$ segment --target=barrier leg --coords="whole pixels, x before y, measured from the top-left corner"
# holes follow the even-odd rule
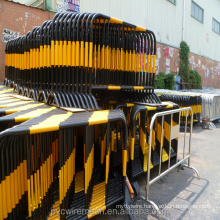
[[[153,208],[157,211],[158,217],[159,220],[162,220],[162,214],[159,208],[153,201],[149,200],[147,200],[144,196],[138,195],[140,196],[136,196],[133,201],[133,204],[136,205],[137,200],[142,200],[150,204],[150,206],[151,204]]]
[[[185,167],[193,170],[196,174],[198,179],[200,180],[200,176],[196,168],[193,167],[188,165],[182,164],[178,167],[177,172],[179,172],[179,170],[183,167]]]

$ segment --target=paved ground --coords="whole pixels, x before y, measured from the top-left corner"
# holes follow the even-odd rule
[[[214,122],[217,128],[210,130],[205,130],[200,127],[194,127],[192,142],[191,159],[191,166],[195,167],[199,171],[201,178],[199,181],[192,170],[185,168],[179,172],[175,169],[158,181],[151,186],[150,187],[150,199],[160,206],[163,214],[163,219],[170,220],[178,220],[182,219],[187,220],[208,220],[206,219],[215,220],[220,220],[220,122]],[[152,209],[148,209],[144,207],[144,203],[139,200],[137,204],[142,208],[133,210],[140,213],[135,215],[135,219],[147,219],[152,220],[157,218]],[[128,220],[128,215],[111,215],[105,216],[101,215],[95,217],[94,220],[109,219],[107,220],[120,219]],[[141,194],[145,194],[145,176],[143,175],[138,180],[141,190]],[[153,174],[156,173],[155,169]]]

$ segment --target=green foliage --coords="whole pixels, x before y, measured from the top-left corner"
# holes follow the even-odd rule
[[[174,73],[170,73],[166,75],[166,74],[162,72],[161,71],[155,79],[155,89],[166,89],[173,90],[175,81],[174,82],[174,78],[175,74]]]
[[[188,87],[188,85],[190,82],[190,71],[189,60],[188,56],[189,56],[190,49],[186,42],[184,41],[183,40],[180,44],[180,71],[179,71],[181,76],[183,77],[183,82],[186,83],[186,87]]]
[[[195,70],[190,70],[190,81],[193,85],[193,89],[202,89],[202,86],[201,77],[197,71]]]
[[[160,72],[156,78],[155,79],[155,85],[154,83],[155,89],[164,89],[165,87],[164,79],[166,75],[164,74],[166,73]]]
[[[165,88],[171,90],[173,90],[175,82],[174,79],[175,74],[174,73],[170,73],[166,75],[165,82]]]

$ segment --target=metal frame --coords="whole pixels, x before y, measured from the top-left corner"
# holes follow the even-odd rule
[[[186,167],[193,170],[197,175],[199,180],[200,178],[198,171],[195,168],[190,166],[190,160],[191,144],[191,140],[193,125],[193,123],[190,123],[190,130],[189,143],[188,154],[189,155],[185,156],[185,146],[186,140],[185,142],[186,134],[186,127],[185,129],[184,140],[183,155],[183,159],[178,161],[178,148],[177,146],[177,151],[176,164],[170,167],[170,156],[171,146],[172,126],[173,114],[175,113],[186,112],[186,121],[187,119],[187,112],[190,111],[191,113],[191,122],[193,122],[193,113],[191,107],[187,107],[185,108],[179,109],[162,112],[157,113],[153,116],[150,124],[149,133],[149,137],[148,141],[149,145],[148,162],[147,173],[146,192],[146,196],[145,197],[140,195],[140,196],[135,197],[133,204],[136,204],[137,199],[141,199],[152,205],[156,210],[158,214],[159,219],[162,219],[161,213],[159,208],[153,201],[149,200],[149,188],[151,184],[152,184],[164,176],[172,170],[177,167],[178,167],[178,172],[181,167]],[[162,116],[162,121],[163,123],[164,120],[164,116],[166,115],[171,115],[170,137],[169,150],[169,152],[168,169],[161,173],[161,167],[162,147],[162,143],[160,146],[160,158],[159,171],[159,175],[154,178],[150,181],[150,174],[151,158],[152,132],[155,121],[158,116]],[[187,160],[188,160],[188,165],[182,164],[182,163]],[[161,135],[163,131],[163,127],[164,127],[162,122],[162,124],[161,129]],[[180,113],[179,115],[179,123],[180,121]]]

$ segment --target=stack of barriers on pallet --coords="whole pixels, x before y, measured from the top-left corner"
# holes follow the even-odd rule
[[[167,92],[163,91],[165,92],[157,92],[158,95],[162,101],[170,101],[174,102],[178,104],[180,108],[188,107],[188,106],[192,108],[193,114],[193,122],[200,122],[201,118],[201,113],[202,97],[199,95],[193,95],[181,93],[178,91]],[[185,122],[184,117],[186,115],[182,115],[181,119],[181,123],[183,123]],[[188,115],[188,119],[190,116],[191,115]]]
[[[161,102],[160,98],[154,91],[155,66],[156,62],[156,39],[154,33],[146,29],[105,15],[93,13],[57,13],[53,20],[44,22],[42,26],[36,27],[25,35],[8,42],[6,46],[6,57],[5,61],[6,77],[4,82],[6,86],[0,86],[0,154],[1,160],[0,181],[0,220],[7,219],[88,219],[119,202],[130,203],[130,197],[126,183],[129,177],[137,195],[138,194],[136,177],[144,173],[149,174],[151,169],[157,167],[161,168],[161,163],[168,162],[168,171],[170,167],[170,161],[173,157],[177,164],[178,152],[178,138],[181,112],[178,104],[168,101]],[[154,116],[171,110],[176,112],[154,120]]]
[[[19,219],[27,217],[34,219],[52,219],[56,218],[65,219],[85,219],[90,218],[102,210],[113,204],[124,200],[124,196],[127,158],[127,129],[126,120],[122,111],[118,110],[85,111],[74,113],[49,106],[43,103],[37,103],[44,105],[44,108],[39,108],[40,115],[34,115],[33,109],[20,110],[15,108],[13,113],[8,113],[0,118],[1,122],[7,123],[7,129],[0,132],[1,160],[1,202],[0,207],[1,219]],[[122,138],[122,156],[120,164],[117,169],[112,167],[110,163],[111,153],[110,149],[111,143],[110,134],[114,128],[113,125],[119,123],[123,125]],[[88,210],[84,215],[77,216],[77,209]],[[70,209],[72,212],[63,214],[57,211]],[[25,104],[21,102],[36,102],[27,100],[19,102],[21,107],[25,108]],[[99,138],[100,133],[104,133],[105,139],[103,140]],[[42,109],[52,109],[49,111],[41,112]],[[16,123],[16,126],[11,125],[12,122]],[[9,108],[4,106],[2,110]]]
[[[55,96],[57,106],[73,107],[89,109],[98,109],[97,103],[93,93],[99,92],[105,90],[127,90],[125,91],[136,90],[141,91],[145,90],[144,94],[140,93],[136,94],[142,97],[146,93],[152,94],[154,86],[156,55],[156,39],[154,33],[141,27],[133,25],[111,17],[100,14],[90,13],[57,13],[52,21],[46,21],[42,26],[36,27],[25,35],[17,38],[8,42],[6,46],[6,56],[5,60],[6,70],[6,75],[5,84],[14,87],[18,93],[32,98],[35,100],[47,101],[51,95]],[[148,101],[155,102],[159,102],[153,98]]]

